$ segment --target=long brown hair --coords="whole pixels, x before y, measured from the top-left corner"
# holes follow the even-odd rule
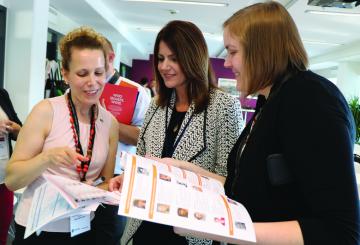
[[[280,4],[271,0],[270,2],[260,3],[252,5],[238,11],[232,16],[224,22],[223,27],[227,29],[232,37],[239,41],[244,50],[244,60],[245,74],[243,74],[247,94],[253,94],[260,90],[281,80],[286,76],[296,72],[306,70],[308,63],[308,59],[297,28],[292,18],[285,8]]]
[[[207,47],[205,40],[199,28],[191,22],[181,21],[170,21],[158,34],[155,42],[154,51],[154,59],[153,66],[158,88],[158,98],[157,102],[159,106],[163,107],[167,106],[168,103],[173,90],[166,87],[164,81],[161,76],[158,69],[159,58],[158,55],[160,42],[163,41],[170,49],[176,57],[186,79],[188,100],[195,103],[195,112],[198,113],[203,111],[209,103],[210,95],[210,89],[215,87],[215,76],[211,65]]]

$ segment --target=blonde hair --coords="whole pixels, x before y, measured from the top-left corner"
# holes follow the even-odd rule
[[[247,94],[253,94],[262,89],[277,82],[281,82],[285,76],[301,71],[306,70],[308,65],[308,58],[295,23],[287,11],[280,3],[272,2],[268,2],[255,4],[240,10],[223,23],[223,27],[227,29],[232,37],[238,40],[244,51],[244,65],[245,71],[243,75]]]
[[[62,66],[64,70],[69,70],[69,64],[71,60],[71,53],[73,48],[84,49],[90,49],[101,50],[104,55],[105,65],[105,69],[108,70],[108,65],[106,57],[107,55],[106,46],[107,44],[105,39],[102,35],[98,33],[93,29],[89,27],[84,26],[79,28],[75,29],[67,34],[60,40],[59,45],[60,50],[62,58]]]

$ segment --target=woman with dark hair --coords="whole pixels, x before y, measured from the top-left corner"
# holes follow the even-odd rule
[[[258,93],[259,97],[255,115],[245,128],[231,152],[228,159],[228,174],[225,184],[225,189],[227,196],[243,204],[247,209],[254,223],[257,244],[332,245],[358,245],[360,241],[360,228],[359,199],[354,170],[353,148],[355,135],[353,118],[343,95],[333,83],[307,69],[308,59],[295,24],[287,10],[274,0],[250,6],[238,11],[224,23],[224,43],[228,53],[224,65],[233,71],[237,81],[237,89],[245,95]],[[163,158],[164,162],[187,168],[192,164]]]
[[[226,160],[231,149],[242,129],[243,124],[239,100],[217,89],[215,85],[215,80],[209,57],[205,40],[199,28],[190,22],[182,21],[171,21],[159,33],[156,39],[154,50],[154,69],[158,87],[158,95],[153,100],[147,112],[141,132],[136,153],[142,156],[149,155],[162,158],[169,157],[194,163],[190,170],[199,172],[205,175],[212,176],[223,182],[227,174],[226,167]],[[171,227],[138,220],[130,219],[122,239],[126,243],[133,237],[133,244],[143,244],[152,242],[156,244],[188,244],[188,240],[192,244],[211,244],[211,241],[192,238],[186,239],[175,234]],[[121,181],[121,176],[112,181]]]

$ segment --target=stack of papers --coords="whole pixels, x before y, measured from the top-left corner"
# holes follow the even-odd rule
[[[39,233],[44,226],[50,223],[64,219],[70,218],[70,228],[71,236],[77,235],[90,229],[90,213],[96,210],[100,203],[104,203],[112,205],[118,205],[120,198],[120,193],[114,192],[109,192],[87,184],[74,180],[68,179],[64,177],[52,175],[43,175],[46,182],[35,190],[27,222],[24,238],[28,237],[35,232]]]

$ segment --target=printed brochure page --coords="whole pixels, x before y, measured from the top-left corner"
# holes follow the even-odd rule
[[[41,177],[46,180],[42,185],[37,188],[34,193],[31,206],[29,212],[26,229],[24,236],[26,238],[35,232],[40,232],[42,228],[48,224],[62,220],[63,224],[69,225],[77,223],[75,222],[69,222],[71,217],[82,217],[85,213],[89,218],[91,212],[94,212],[100,203],[105,203],[111,205],[118,205],[120,200],[120,192],[109,192],[87,184],[60,176],[45,174]],[[73,236],[81,233],[87,230],[81,230],[82,231],[71,235]]]
[[[209,238],[220,241],[229,242],[240,241],[255,242],[256,240],[253,225],[250,217],[243,205],[226,197],[222,185],[219,181],[171,166],[138,156],[126,153],[122,153],[122,161],[125,161],[124,180],[118,214],[126,216],[158,223],[174,226],[176,232],[185,235]]]

